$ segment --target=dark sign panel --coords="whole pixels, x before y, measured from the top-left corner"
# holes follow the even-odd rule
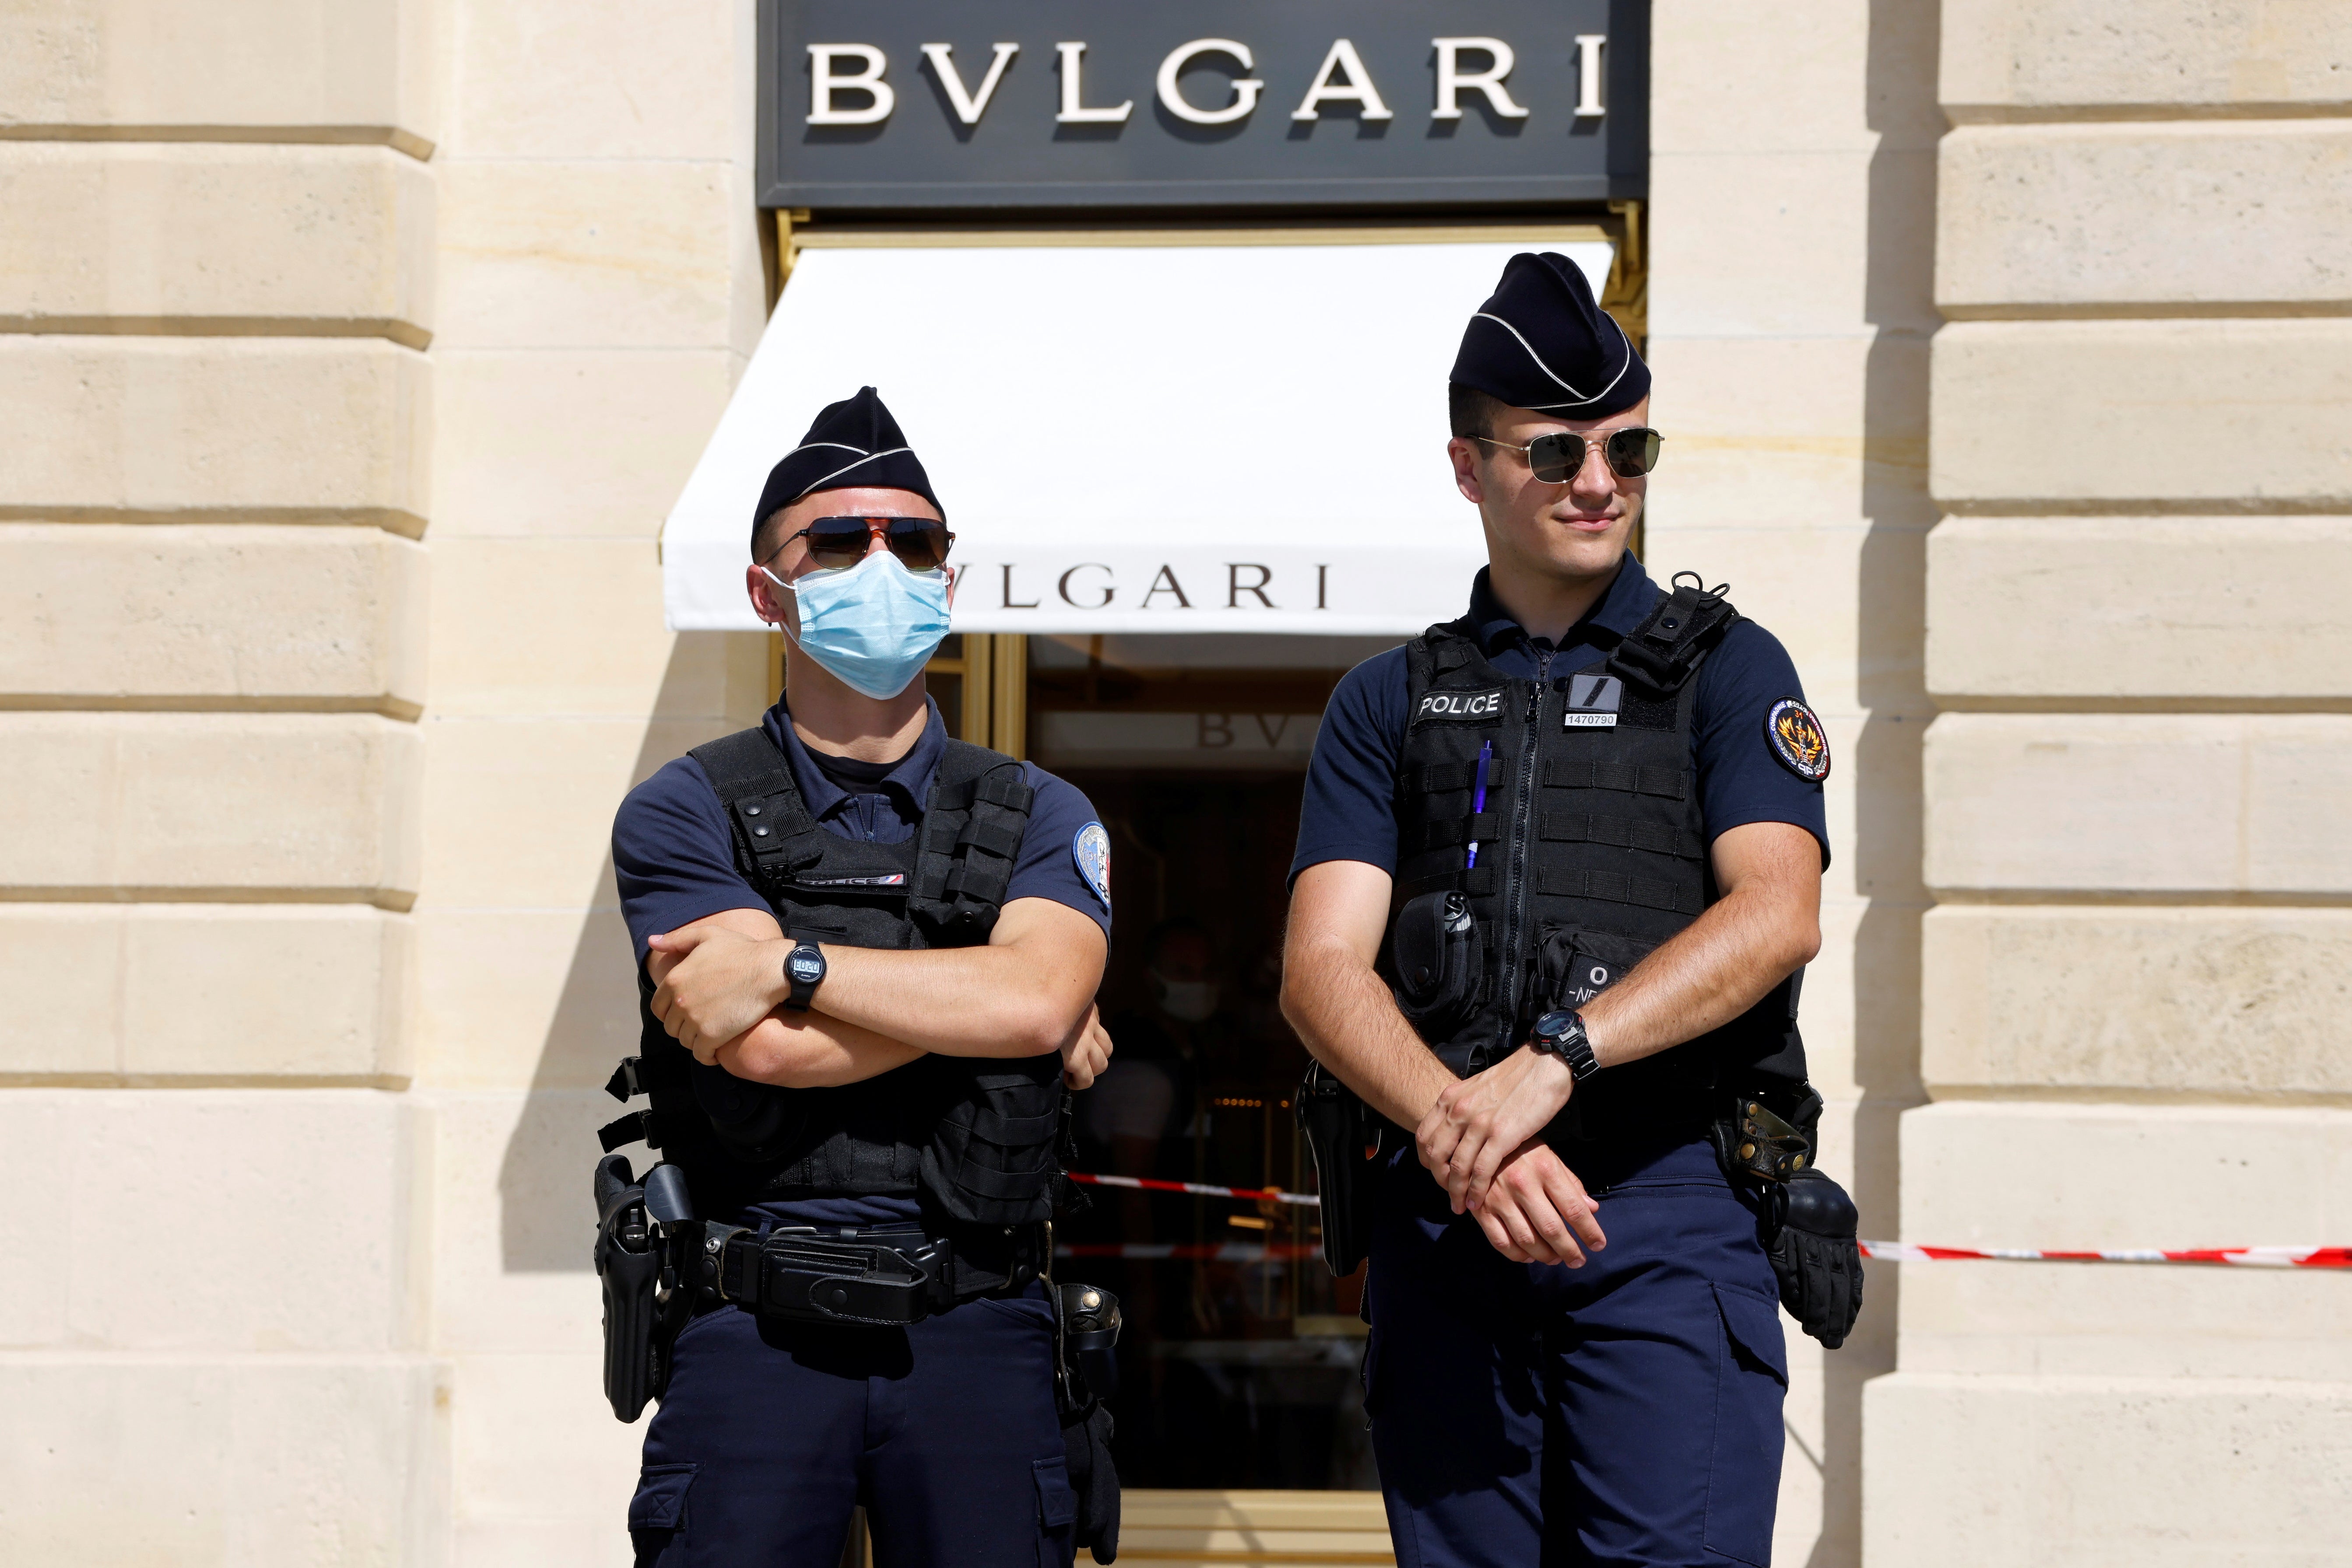
[[[992,207],[1472,207],[1641,196],[1646,176],[1647,0],[1198,0],[1162,5],[1127,0],[761,0],[759,184],[761,205],[880,212]]]

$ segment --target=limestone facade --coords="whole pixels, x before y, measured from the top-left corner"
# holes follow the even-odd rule
[[[584,1141],[635,1019],[605,835],[630,784],[766,702],[764,639],[664,629],[656,535],[762,327],[769,278],[753,194],[751,0],[686,0],[652,13],[606,0],[37,0],[0,17],[0,975],[21,1004],[0,1021],[0,1115],[42,1244],[0,1262],[0,1556],[86,1564],[621,1565],[637,1441],[599,1398]],[[2352,1054],[2345,1050],[2352,772],[2352,11],[2326,0],[1828,0],[1801,7],[1656,0],[1649,304],[1656,421],[1671,437],[1649,514],[1653,569],[1699,571],[1786,642],[1832,737],[1832,866],[1805,1017],[1831,1142],[1875,1237],[2078,1247],[2352,1240]],[[1778,1562],[1838,1564],[2327,1561],[2352,1423],[2352,1317],[2338,1279],[2247,1271],[1874,1265],[1862,1331],[1833,1355],[1796,1335]]]
[[[1924,922],[1921,1071],[1930,1103],[1905,1115],[1899,1148],[1903,1234],[1919,1241],[2081,1247],[2335,1242],[2352,1224],[2342,909],[2352,878],[2344,831],[2352,673],[2340,641],[2352,510],[2352,280],[2344,239],[2352,159],[2352,13],[2326,4],[1944,0],[1936,268],[1929,482],[1940,517],[1927,545],[1927,685],[1940,709],[1924,748],[1925,876],[1937,905]],[[2342,1281],[2309,1273],[2029,1265],[1906,1270],[1895,1370],[1864,1397],[1864,1542],[1870,1562],[1911,1563],[2341,1561],[2321,1510],[2341,1489],[2352,1419]]]

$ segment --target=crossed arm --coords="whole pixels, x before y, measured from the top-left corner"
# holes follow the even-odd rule
[[[1335,860],[1307,868],[1295,886],[1286,951],[1283,1011],[1314,1055],[1391,1121],[1414,1129],[1421,1161],[1448,1190],[1454,1212],[1471,1212],[1496,1248],[1514,1260],[1581,1265],[1583,1248],[1606,1246],[1592,1199],[1539,1134],[1567,1103],[1574,1085],[1565,1064],[1523,1047],[1474,1079],[1457,1080],[1405,1022],[1373,965],[1384,932],[1392,883],[1389,874],[1368,863]],[[1754,822],[1720,834],[1710,852],[1721,900],[1580,1011],[1598,1061],[1606,1068],[1655,1053],[1731,1021],[1819,950],[1820,857],[1813,836],[1793,825]]]
[[[666,1029],[700,1060],[748,1079],[798,1089],[862,1082],[928,1054],[979,1058],[1024,1058],[1060,1052],[1071,1088],[1087,1088],[1111,1053],[1092,1001],[1101,978],[1108,944],[1094,920],[1053,900],[1026,897],[1005,904],[987,946],[907,952],[823,943],[828,972],[808,1012],[786,1011],[782,963],[792,945],[769,910],[743,909],[722,911],[649,940],[647,964],[656,988],[650,1006]]]

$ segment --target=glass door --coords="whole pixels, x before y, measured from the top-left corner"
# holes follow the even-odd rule
[[[1153,1183],[1212,1184],[1265,1195],[1235,1199],[1130,1187],[1094,1187],[1091,1211],[1061,1223],[1062,1277],[1100,1283],[1120,1294],[1125,1311],[1117,1441],[1122,1481],[1130,1488],[1354,1489],[1377,1486],[1361,1409],[1360,1278],[1335,1281],[1320,1260],[1317,1209],[1274,1195],[1312,1193],[1315,1179],[1293,1118],[1292,1100],[1307,1056],[1279,1015],[1280,943],[1304,771],[1330,689],[1349,666],[1390,645],[1382,638],[1138,637],[1029,638],[1026,734],[1033,758],[1087,791],[1112,837],[1112,890],[1118,924],[1102,998],[1117,1052],[1110,1070],[1076,1101],[1081,1169]]]

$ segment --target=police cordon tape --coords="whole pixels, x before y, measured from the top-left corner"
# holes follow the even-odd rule
[[[1288,1193],[1277,1188],[1250,1189],[1139,1177],[1072,1172],[1067,1173],[1070,1180],[1085,1184],[1260,1202],[1269,1201],[1319,1207],[1318,1195]]]
[[[2221,1265],[2273,1268],[2352,1268],[2352,1247],[2246,1247],[2220,1248],[2069,1250],[2029,1248],[1964,1248],[1866,1240],[1859,1244],[1864,1258],[1892,1262],[1991,1261],[2040,1261]],[[1074,1244],[1056,1247],[1057,1257],[1246,1262],[1320,1255],[1318,1247],[1231,1242],[1220,1244]],[[1255,1189],[1118,1175],[1072,1172],[1068,1178],[1083,1184],[1254,1202],[1272,1202],[1319,1207],[1319,1196],[1272,1188]]]

